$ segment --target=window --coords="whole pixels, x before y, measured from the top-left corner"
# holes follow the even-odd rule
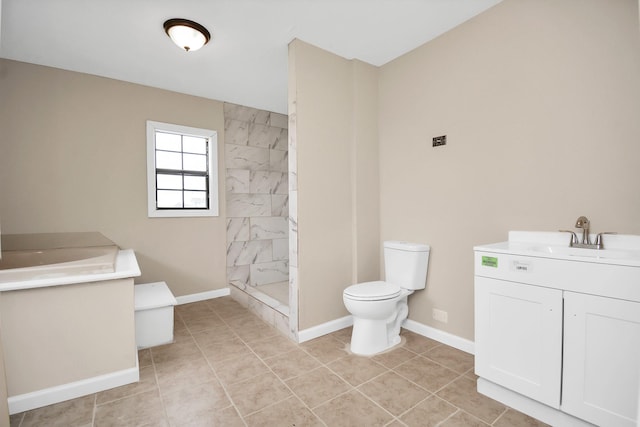
[[[147,121],[148,212],[148,217],[173,217],[218,216],[217,142],[217,131],[195,128],[151,121]]]

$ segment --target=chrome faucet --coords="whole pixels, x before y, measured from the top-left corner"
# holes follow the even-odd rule
[[[583,231],[582,236],[582,240],[581,244],[586,245],[590,245],[589,237],[589,233],[590,221],[584,216],[580,216],[576,221],[575,227],[577,228],[581,228]]]
[[[589,236],[590,223],[589,219],[584,216],[580,216],[576,221],[575,227],[583,230],[582,237],[582,242],[579,242],[576,233],[572,231],[568,230],[558,230],[561,232],[566,232],[571,234],[569,246],[574,247],[592,249],[604,249],[603,239],[603,235],[608,234],[618,234],[615,232],[602,232],[598,234],[594,243],[591,243]]]

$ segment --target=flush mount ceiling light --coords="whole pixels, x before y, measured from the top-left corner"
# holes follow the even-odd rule
[[[206,44],[211,38],[209,31],[204,26],[192,21],[184,19],[170,19],[164,22],[164,30],[177,46],[186,51],[196,51]]]

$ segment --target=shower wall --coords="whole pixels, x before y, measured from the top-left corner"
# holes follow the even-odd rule
[[[289,213],[288,154],[288,116],[229,103],[224,103],[225,132],[227,242],[227,280],[240,288],[289,281],[288,217]]]

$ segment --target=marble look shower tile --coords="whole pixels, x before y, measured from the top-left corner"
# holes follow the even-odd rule
[[[227,267],[227,280],[235,285],[240,287],[249,285],[249,281],[250,269],[248,265],[239,266]]]
[[[287,150],[287,130],[281,128],[273,127],[255,123],[249,124],[248,139],[248,145],[256,147],[284,150]]]
[[[228,103],[224,103],[224,117],[226,118],[252,123],[256,123],[267,124],[270,118],[270,114],[269,112],[245,106]]]
[[[298,247],[297,224],[297,191],[291,191],[289,195],[289,260],[292,265],[298,267]]]
[[[281,129],[281,131],[278,137],[274,143],[270,148],[277,150],[286,151],[288,151],[288,130],[286,129]]]
[[[250,179],[249,191],[250,193],[265,194],[288,194],[288,178],[287,173],[263,171],[251,171],[249,179]]]
[[[250,193],[250,170],[240,169],[226,169],[226,193]]]
[[[227,251],[227,266],[230,267],[234,266],[268,262],[272,260],[272,245],[271,240],[254,240],[252,241],[248,241],[230,242]]]
[[[250,219],[251,229],[251,233],[250,235],[252,240],[265,239],[282,239],[288,237],[288,221],[286,217],[256,217]]]
[[[242,241],[246,241],[250,239],[250,225],[249,218],[242,218],[239,217],[235,218],[227,218],[227,242]]]
[[[296,148],[290,145],[288,153],[288,166],[289,172],[288,171],[289,191],[297,190],[297,152]]]
[[[280,216],[289,217],[289,203],[288,205],[289,195],[271,195],[272,210],[271,213],[272,216]]]
[[[243,217],[266,216],[271,216],[271,197],[268,195],[246,194],[229,194],[227,197],[227,217]]]
[[[288,171],[288,151],[273,150],[269,150],[269,170],[273,171],[286,172]]]
[[[289,260],[289,242],[286,238],[284,239],[275,239],[272,241],[273,257],[273,261],[280,260]]]
[[[270,115],[270,120],[269,122],[270,126],[286,129],[288,128],[288,117],[287,115],[271,112]]]
[[[288,318],[290,335],[297,343],[298,333],[298,270],[297,266],[289,266],[289,314]]]
[[[242,121],[231,119],[225,118],[225,144],[248,145],[248,123]]]
[[[274,261],[276,262],[262,263],[255,263],[250,266],[250,285],[255,286],[283,281],[287,281],[289,272],[287,261]]]
[[[254,147],[229,144],[225,144],[225,159],[227,168],[232,169],[268,170],[270,167],[270,149]]]

